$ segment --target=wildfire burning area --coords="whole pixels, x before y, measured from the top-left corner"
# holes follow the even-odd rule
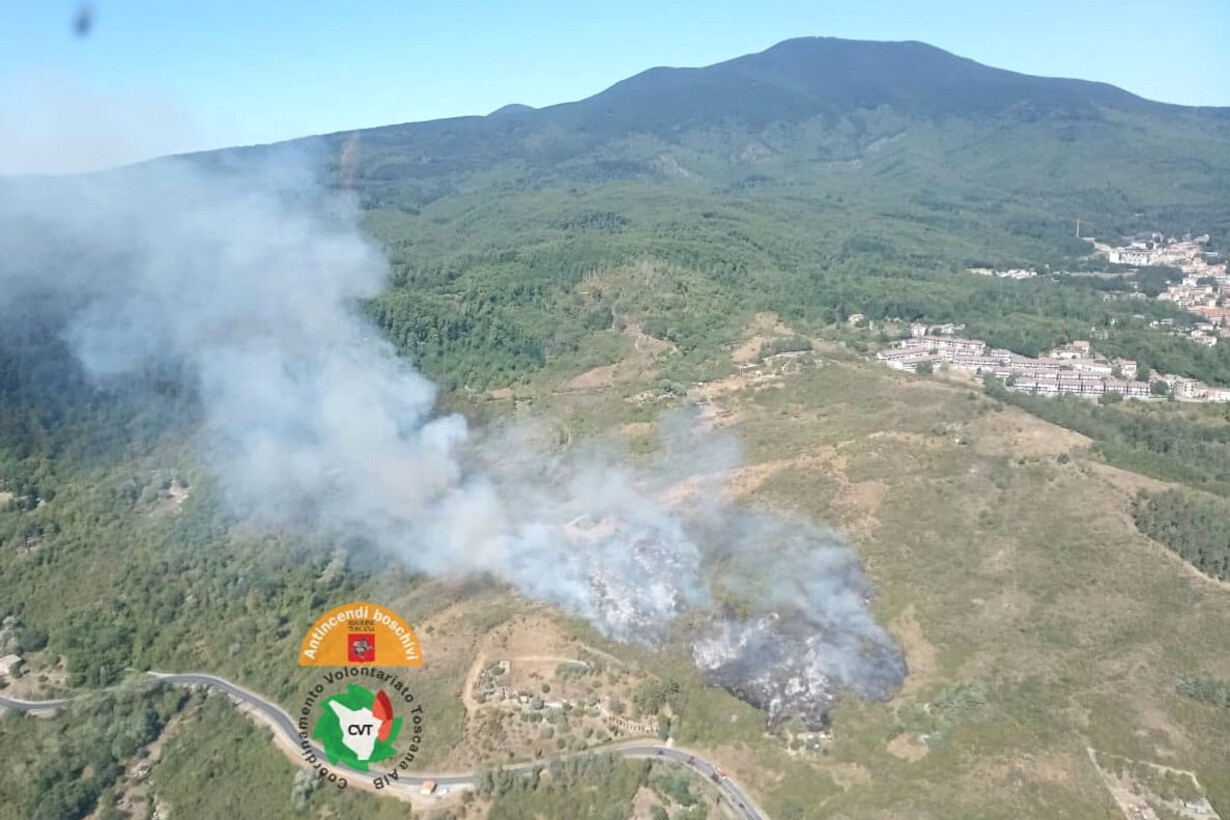
[[[634,470],[620,454],[591,441],[561,452],[543,444],[523,425],[471,431],[462,416],[439,414],[436,388],[379,336],[358,307],[388,285],[388,262],[359,229],[355,201],[315,186],[309,172],[223,175],[178,162],[39,184],[14,180],[0,187],[0,319],[20,319],[24,304],[59,300],[65,307],[59,338],[72,350],[82,371],[100,386],[137,385],[152,372],[179,374],[199,401],[201,459],[218,477],[230,515],[249,526],[298,530],[341,543],[365,543],[429,577],[485,575],[588,621],[611,638],[658,645],[682,615],[697,624],[692,659],[709,679],[766,710],[772,723],[796,714],[814,726],[822,722],[836,688],[881,698],[904,679],[905,663],[868,608],[870,588],[851,549],[837,533],[809,522],[789,521],[740,508],[715,490],[722,474],[739,463],[739,446],[732,436],[701,432],[686,414],[663,419],[658,461]],[[683,482],[697,489],[686,504],[662,500]]]
[[[870,699],[888,699],[902,683],[907,671],[903,657],[892,644],[863,638],[858,646],[843,646],[851,637],[796,611],[785,616],[775,612],[752,620],[739,620],[731,616],[714,619],[692,645],[693,660],[709,682],[722,687],[752,705],[765,711],[770,728],[797,716],[812,732],[826,729],[836,687],[843,683],[858,695]],[[835,669],[853,653],[860,667],[856,674]]]
[[[680,538],[691,528],[711,547],[707,569],[715,585],[740,597],[740,606],[714,604],[707,587],[702,597],[681,590],[677,554],[690,552],[643,537],[630,540],[622,550],[629,560],[620,570],[595,566],[590,579],[603,631],[644,644],[655,645],[663,641],[670,616],[697,610],[689,636],[692,659],[707,680],[765,712],[770,728],[797,716],[812,731],[828,728],[828,714],[838,688],[867,699],[887,699],[900,687],[907,673],[906,661],[886,631],[877,626],[867,610],[873,590],[860,571],[855,556],[836,533],[805,523],[789,523],[772,517],[718,506],[697,520],[684,522]],[[626,527],[616,520],[585,517],[570,522],[566,531],[582,553],[599,540],[625,538]]]

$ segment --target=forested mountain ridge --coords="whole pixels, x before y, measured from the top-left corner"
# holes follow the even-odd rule
[[[580,352],[616,317],[638,322],[686,352],[707,349],[757,310],[773,310],[796,321],[830,323],[849,315],[966,322],[991,343],[1027,354],[1104,328],[1107,351],[1144,361],[1157,369],[1230,384],[1230,352],[1202,349],[1144,330],[1152,318],[1181,318],[1167,305],[1107,299],[1108,292],[1132,288],[1128,280],[990,281],[964,273],[969,265],[1081,268],[1091,248],[1075,232],[1107,238],[1144,231],[1209,232],[1217,249],[1230,239],[1230,109],[1185,107],[1149,101],[1104,83],[1034,77],[979,64],[922,43],[854,41],[813,37],[785,41],[764,51],[701,68],[652,68],[583,100],[536,109],[510,104],[490,114],[337,133],[276,144],[188,155],[187,161],[211,169],[243,173],[290,158],[333,186],[352,190],[367,213],[367,229],[384,245],[392,265],[391,288],[371,305],[374,317],[400,350],[448,388],[499,386],[566,354]],[[686,298],[636,300],[617,288],[579,294],[584,276],[650,259]],[[117,173],[158,172],[159,160]]]
[[[832,173],[831,164],[864,159],[863,177],[898,194],[917,193],[928,186],[960,181],[976,187],[994,186],[1003,206],[1026,192],[1062,203],[1074,216],[1123,218],[1193,203],[1200,195],[1225,192],[1225,179],[1181,179],[1184,174],[1224,174],[1227,168],[1225,140],[1230,131],[1230,109],[1184,107],[1148,101],[1109,85],[1078,80],[1035,77],[985,66],[918,42],[884,43],[801,37],[760,52],[702,68],[652,68],[583,100],[537,109],[508,106],[486,117],[464,117],[362,130],[353,183],[372,204],[423,205],[476,173],[499,172],[500,182],[518,188],[619,179],[689,178],[722,192],[753,174],[753,185],[803,173]],[[350,132],[284,143],[339,158]],[[276,146],[198,155],[202,161],[225,164],[264,156]],[[946,204],[977,210],[979,201],[964,192]],[[661,151],[671,152],[675,163],[658,162]]]
[[[986,66],[920,42],[874,42],[812,37],[787,40],[764,51],[700,68],[651,68],[583,100],[536,109],[509,104],[486,117],[472,116],[371,128],[360,132],[368,147],[408,152],[420,175],[436,176],[464,161],[492,165],[514,157],[551,163],[609,140],[650,133],[671,140],[692,129],[726,125],[761,128],[822,117],[831,125],[844,117],[885,108],[897,114],[931,120],[997,115],[1006,123],[1051,119],[1066,122],[1104,120],[1114,112],[1156,117],[1189,117],[1194,122],[1230,125],[1230,109],[1187,107],[1146,100],[1109,84],[1072,79],[1036,77]],[[337,148],[350,131],[292,142],[320,141]],[[210,152],[202,157],[219,158],[227,153]]]

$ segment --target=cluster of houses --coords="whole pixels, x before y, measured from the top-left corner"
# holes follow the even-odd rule
[[[1089,341],[1075,341],[1035,359],[988,346],[984,341],[959,337],[964,325],[911,325],[910,337],[877,354],[878,360],[895,369],[915,371],[940,367],[971,372],[980,378],[994,375],[1012,389],[1046,395],[1065,394],[1096,397],[1116,393],[1125,398],[1155,398],[1168,395],[1191,401],[1230,402],[1230,389],[1212,387],[1197,380],[1156,373],[1138,373],[1134,360],[1110,359],[1093,354]],[[1207,249],[1209,235],[1168,238],[1155,232],[1147,238],[1126,240],[1118,248],[1093,241],[1096,249],[1114,263],[1137,266],[1157,265],[1178,268],[1184,273],[1182,281],[1169,286],[1158,298],[1169,301],[1199,318],[1194,327],[1177,328],[1174,319],[1155,320],[1151,325],[1189,336],[1193,342],[1211,347],[1221,338],[1230,338],[1230,266]],[[973,274],[1025,280],[1037,276],[1037,270],[970,268]],[[865,317],[858,313],[848,318],[850,324],[861,324]],[[1156,382],[1165,383],[1165,389],[1158,389]],[[1136,298],[1146,298],[1143,293],[1135,293]]]
[[[1162,265],[1180,267],[1194,259],[1208,257],[1205,248],[1210,239],[1207,234],[1195,237],[1188,234],[1179,239],[1174,237],[1166,237],[1159,233],[1152,233],[1148,238],[1127,240],[1126,244],[1108,249],[1107,254],[1110,263],[1139,266]]]
[[[1200,321],[1187,333],[1193,341],[1210,347],[1217,344],[1218,338],[1230,336],[1230,272],[1225,265],[1210,265],[1201,257],[1197,256],[1183,263],[1184,278],[1180,282],[1170,285],[1166,291],[1159,295],[1159,300],[1171,301],[1184,310],[1198,317]]]
[[[1157,298],[1174,304],[1199,318],[1194,326],[1177,327],[1173,320],[1156,320],[1151,325],[1171,334],[1185,336],[1195,343],[1213,348],[1221,338],[1230,337],[1230,266],[1215,253],[1207,251],[1208,235],[1193,237],[1189,234],[1178,239],[1154,233],[1143,239],[1127,239],[1123,245],[1116,247],[1098,243],[1090,238],[1099,252],[1111,262],[1139,267],[1152,265],[1179,268],[1184,274],[1182,281],[1171,285]],[[969,268],[970,273],[1012,279],[1029,279],[1037,276],[1039,271],[1028,269]],[[1132,292],[1126,295],[1132,298],[1147,298],[1144,293]],[[1114,298],[1110,293],[1103,298]]]
[[[1172,329],[1171,334],[1187,335],[1195,343],[1211,347],[1218,343],[1219,338],[1230,336],[1230,286],[1230,271],[1217,254],[1206,251],[1209,235],[1194,237],[1186,234],[1182,239],[1166,238],[1156,233],[1144,240],[1136,240],[1117,248],[1100,247],[1111,262],[1139,266],[1154,265],[1178,268],[1184,275],[1182,281],[1170,285],[1157,299],[1167,301],[1198,317],[1200,321],[1192,328]],[[1162,320],[1151,323],[1156,327],[1173,327],[1173,320]]]
[[[1003,380],[1009,389],[1047,395],[1063,394],[1096,397],[1115,392],[1125,398],[1156,398],[1153,386],[1147,379],[1150,374],[1138,374],[1136,362],[1126,359],[1108,359],[1094,355],[1089,341],[1075,341],[1037,358],[1026,357],[1004,349],[990,348],[985,341],[963,338],[955,335],[959,325],[930,326],[917,324],[912,326],[910,337],[877,354],[877,359],[892,368],[917,372],[920,367],[931,368],[942,366],[972,373],[979,377],[993,376]],[[1179,399],[1203,401],[1230,401],[1230,389],[1214,388],[1195,380],[1160,374],[1156,379],[1167,384],[1167,391]]]

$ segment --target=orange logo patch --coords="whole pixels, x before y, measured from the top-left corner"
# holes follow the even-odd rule
[[[390,610],[368,602],[355,602],[340,606],[322,615],[307,633],[301,645],[299,660],[300,666],[336,666],[369,665],[384,667],[418,666],[422,664],[421,649],[417,637],[405,620]]]

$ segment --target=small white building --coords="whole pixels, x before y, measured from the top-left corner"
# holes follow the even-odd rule
[[[10,654],[0,657],[0,677],[11,678],[17,674],[23,664],[23,660],[18,654]]]
[[[1120,371],[1127,380],[1135,380],[1137,373],[1137,366],[1134,360],[1119,358],[1115,358],[1114,364]]]
[[[929,331],[935,335],[952,336],[966,328],[964,324],[946,323],[929,327]]]
[[[1203,397],[1205,390],[1205,386],[1197,380],[1180,378],[1174,380],[1171,385],[1174,395],[1179,398],[1187,398],[1189,399]]]
[[[1194,800],[1183,800],[1184,808],[1190,813],[1200,815],[1213,813],[1212,807],[1206,797],[1200,797]]]
[[[1130,265],[1145,266],[1149,265],[1152,260],[1153,254],[1149,249],[1131,247],[1133,248],[1117,248],[1112,250],[1109,255],[1111,263]]]

